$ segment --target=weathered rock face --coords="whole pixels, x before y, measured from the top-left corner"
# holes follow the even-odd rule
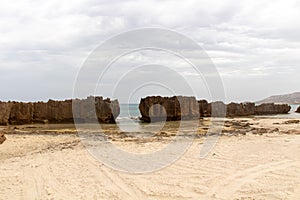
[[[73,100],[73,112],[76,119],[76,122],[97,122],[97,121],[101,123],[116,123],[115,119],[117,118],[120,113],[120,109],[118,100],[116,100],[104,99],[101,97],[89,97],[85,100]]]
[[[243,116],[247,116],[254,115],[255,113],[255,103],[231,103],[227,105],[227,111],[226,116],[228,117]]]
[[[209,113],[209,103],[205,100],[200,100],[198,101],[199,107],[199,111],[200,117],[207,117],[211,116],[211,113]]]
[[[282,104],[266,103],[268,104],[263,104],[256,106],[255,107],[255,115],[267,115],[282,114],[286,114],[290,111],[291,107],[287,104]]]
[[[13,102],[12,103],[9,119],[9,124],[27,124],[32,122],[33,120],[33,103],[32,103]]]
[[[116,119],[120,112],[119,104],[117,100],[112,101],[109,99],[102,100],[104,99],[101,97],[88,97],[87,99],[79,100],[80,99],[73,100],[57,101],[49,100],[47,103],[43,102],[30,103],[14,102],[0,102],[1,113],[0,114],[0,124],[4,125],[11,124],[45,123],[49,122],[52,123],[74,123],[74,115],[77,122],[90,122],[111,123],[115,123],[115,119]],[[73,111],[75,112],[73,116]]]
[[[9,124],[10,110],[11,112],[12,103],[8,102],[1,102],[0,100],[0,125],[7,125]]]
[[[199,105],[195,97],[187,97],[179,96],[169,97],[151,96],[153,97],[148,97],[141,99],[139,107],[140,112],[142,116],[141,120],[145,122],[164,121],[164,120],[171,121],[197,119],[199,118]]]
[[[34,109],[33,114],[33,119],[32,121],[36,123],[42,123],[46,122],[53,123],[72,123],[73,121],[72,104],[72,100],[58,101],[50,100],[46,103],[42,102],[38,102],[33,104]]]
[[[3,132],[0,131],[0,144],[2,144],[6,139],[6,137],[5,137]]]
[[[255,107],[255,103],[232,103],[225,105],[223,102],[219,101],[211,103],[206,104],[206,100],[202,100],[200,101],[199,102],[199,108],[200,116],[207,117],[225,117],[223,116],[230,117],[238,117],[256,115],[265,115],[282,114],[286,114],[290,111],[291,107],[286,104],[277,105],[275,104],[263,104]],[[223,113],[226,112],[226,114]]]
[[[209,113],[211,113],[211,117],[225,117],[226,115],[226,104],[225,106],[224,102],[220,101],[216,101],[216,102],[209,103],[208,110]]]
[[[300,113],[300,106],[299,106],[296,111],[298,113]]]
[[[205,100],[200,100],[199,102],[198,100],[199,105],[199,109],[200,117],[225,117],[226,115],[226,106],[222,101],[218,101],[210,103],[209,103]]]

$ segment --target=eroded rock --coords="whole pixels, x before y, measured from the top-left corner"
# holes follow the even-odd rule
[[[151,97],[142,98],[140,102],[139,109],[142,116],[141,120],[145,122],[164,121],[175,121],[180,120],[199,119],[199,105],[195,97],[189,97],[179,96],[169,97],[153,96]]]
[[[111,123],[115,123],[115,120],[120,113],[120,109],[118,100],[103,99],[102,97],[89,97],[86,99],[80,99],[60,101],[49,100],[48,102],[22,103],[24,102],[0,102],[1,113],[0,114],[0,125],[16,124],[43,123],[74,123],[74,115],[77,122],[90,122]]]
[[[1,102],[0,100],[0,125],[7,125],[9,124],[9,120],[12,104],[11,102]]]
[[[256,106],[255,107],[255,115],[267,115],[282,114],[286,114],[290,111],[291,107],[287,104],[282,104],[266,103],[267,104],[263,104]]]
[[[255,114],[255,104],[253,103],[231,103],[227,105],[227,111],[226,115],[229,117],[242,116],[250,116]]]

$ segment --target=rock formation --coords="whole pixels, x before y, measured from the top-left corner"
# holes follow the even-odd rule
[[[225,117],[226,115],[226,105],[221,101],[217,101],[215,102],[209,103],[208,108],[208,112],[210,115],[210,117]]]
[[[73,100],[73,112],[77,122],[93,122],[97,121],[101,123],[115,123],[115,119],[117,118],[120,113],[120,109],[118,100],[113,100],[112,102],[109,98],[105,99],[101,98],[103,97],[88,97],[85,101],[79,100]]]
[[[10,110],[11,112],[12,103],[8,102],[1,102],[0,100],[0,125],[7,125],[9,124]]]
[[[250,116],[255,114],[255,104],[253,103],[231,103],[227,105],[227,112],[226,116],[228,117],[243,116]]]
[[[184,97],[180,96],[168,97],[152,96],[154,97],[147,97],[141,100],[139,107],[142,116],[141,120],[146,122],[161,121],[165,120],[170,121],[174,121],[184,119],[195,119],[198,117],[238,117],[256,115],[286,114],[290,111],[291,107],[286,104],[276,104],[272,103],[268,104],[264,104],[256,106],[255,103],[231,103],[227,105],[220,101],[209,103],[205,100],[196,101],[194,97]]]
[[[198,101],[199,107],[199,111],[200,117],[210,117],[211,115],[211,113],[209,111],[209,102],[208,104],[207,100],[200,100]]]
[[[142,116],[141,120],[145,122],[164,121],[164,120],[169,121],[185,120],[194,119],[199,119],[199,105],[195,97],[187,97],[179,96],[169,97],[151,96],[153,97],[148,97],[141,99],[139,107],[140,112]]]
[[[33,103],[14,102],[13,102],[12,103],[12,104],[9,117],[9,124],[27,124],[32,122],[33,118]]]
[[[255,103],[231,103],[226,105],[222,102],[220,101],[206,104],[204,100],[200,100],[202,101],[199,101],[200,112],[200,116],[207,117],[225,117],[223,116],[230,117],[238,117],[256,115],[267,115],[282,114],[286,114],[290,111],[291,107],[289,105],[285,104],[264,104],[256,106],[255,107]],[[226,108],[226,114],[223,113]]]
[[[6,139],[6,137],[5,137],[3,132],[0,131],[0,144],[2,144]]]
[[[72,123],[73,121],[72,104],[72,100],[59,101],[49,100],[47,103],[41,102],[34,103],[34,108],[32,121],[35,123],[43,123],[47,122],[52,123]],[[86,100],[81,100],[84,101]]]
[[[97,121],[101,123],[115,123],[115,118],[119,115],[120,111],[119,104],[117,100],[112,101],[109,99],[102,100],[104,99],[101,97],[89,97],[86,99],[81,100],[77,99],[73,100],[58,101],[50,100],[47,102],[24,103],[20,102],[0,102],[0,107],[1,111],[0,116],[0,125],[17,124],[40,123],[73,123],[75,115],[76,122],[95,122]]]
[[[152,96],[154,97],[147,97],[141,100],[139,107],[142,116],[141,120],[146,122],[161,121],[167,120],[168,121],[174,121],[184,119],[195,119],[198,117],[238,117],[256,115],[267,115],[282,114],[286,114],[290,111],[291,107],[286,104],[276,104],[272,103],[255,106],[255,103],[231,103],[226,105],[222,101],[218,101],[209,103],[205,100],[196,101],[195,97],[184,97],[180,96],[168,97]]]
[[[298,113],[300,113],[300,106],[299,106],[296,111]]]
[[[290,111],[291,107],[287,104],[282,104],[266,103],[267,104],[263,104],[256,106],[255,107],[255,115],[267,115],[282,114],[286,114]]]

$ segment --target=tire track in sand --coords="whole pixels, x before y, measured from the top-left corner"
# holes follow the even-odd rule
[[[239,171],[235,174],[230,176],[224,180],[220,180],[221,182],[210,190],[209,193],[213,196],[216,194],[221,197],[225,199],[228,199],[233,197],[233,196],[243,185],[252,181],[256,178],[264,175],[267,173],[279,170],[283,170],[287,168],[291,167],[297,163],[297,162],[289,160],[283,160],[285,161],[281,161],[260,165],[243,170]]]

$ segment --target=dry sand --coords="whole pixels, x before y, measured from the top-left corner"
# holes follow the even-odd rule
[[[38,134],[33,131],[20,131],[6,135],[7,139],[0,147],[0,199],[145,199],[300,199],[300,137],[299,133],[300,127],[299,123],[284,124],[288,119],[240,119],[234,121],[248,121],[252,127],[272,129],[279,128],[274,131],[262,135],[249,133],[232,136],[221,136],[216,146],[205,159],[199,159],[199,154],[205,138],[197,138],[183,157],[168,167],[155,172],[137,175],[120,172],[109,168],[93,158],[82,145],[78,136],[71,131],[60,129],[60,133],[50,134],[44,132]],[[147,150],[155,150],[158,146],[167,144],[168,140],[163,139],[144,142],[114,140],[116,144],[125,149],[134,149],[140,152]]]

